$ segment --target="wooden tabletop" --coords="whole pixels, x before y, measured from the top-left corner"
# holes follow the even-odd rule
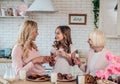
[[[51,81],[45,82],[38,82],[26,81],[17,81],[9,84],[54,84],[50,82]],[[71,81],[73,82],[57,82],[57,84],[76,84],[76,81]]]

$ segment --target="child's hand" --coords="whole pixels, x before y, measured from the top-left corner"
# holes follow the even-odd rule
[[[56,50],[55,54],[56,56],[60,55],[64,55],[64,51]]]
[[[80,59],[76,57],[77,58],[73,58],[73,62],[77,65],[80,66],[81,64]]]
[[[56,50],[56,56],[60,55],[61,56],[67,58],[68,57],[67,53],[63,50]]]
[[[66,59],[68,55],[67,54],[65,51],[60,51],[61,56],[65,57]]]
[[[61,52],[58,50],[56,50],[55,54],[56,56],[61,55]]]

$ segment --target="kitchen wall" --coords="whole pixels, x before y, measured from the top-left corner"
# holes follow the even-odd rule
[[[12,48],[14,44],[18,34],[19,28],[22,22],[27,19],[31,19],[37,21],[39,28],[39,34],[37,38],[36,43],[37,44],[40,51],[41,55],[49,55],[50,49],[52,44],[54,40],[54,36],[55,36],[54,32],[57,26],[62,25],[68,25],[71,27],[72,33],[72,37],[73,43],[76,49],[81,49],[85,51],[87,51],[89,48],[89,46],[87,42],[89,32],[94,29],[93,19],[93,15],[92,8],[93,8],[92,4],[92,0],[52,0],[55,6],[55,7],[58,11],[53,13],[31,12],[27,13],[28,17],[24,18],[19,18],[13,17],[5,18],[0,17],[0,49],[9,47]],[[69,25],[68,22],[68,14],[72,14],[70,13],[81,14],[87,14],[87,25]],[[120,54],[120,39],[116,38],[108,38],[107,47],[115,54]],[[21,1],[22,0],[13,1],[15,2],[11,1],[8,2],[16,5],[21,4],[17,1]],[[4,1],[6,4],[7,0],[6,0]],[[0,2],[1,4],[2,0]],[[10,5],[9,3],[8,5]]]

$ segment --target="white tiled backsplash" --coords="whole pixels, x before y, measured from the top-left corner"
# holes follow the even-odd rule
[[[55,6],[58,11],[59,12],[52,13],[48,13],[34,12],[28,13],[26,14],[30,17],[26,18],[18,18],[14,17],[8,18],[0,18],[0,49],[9,47],[12,48],[14,44],[18,34],[19,28],[22,22],[26,19],[31,19],[37,21],[39,28],[39,34],[37,38],[36,42],[40,51],[41,55],[49,55],[50,49],[52,44],[54,40],[55,35],[54,34],[56,27],[60,25],[68,25],[71,27],[72,33],[72,37],[73,43],[77,50],[78,49],[88,50],[89,46],[87,42],[89,32],[94,29],[93,19],[93,15],[92,8],[93,8],[91,0],[52,0]],[[87,25],[69,25],[68,22],[68,14],[72,14],[70,13],[81,14],[87,14]],[[116,54],[120,54],[120,39],[108,39],[107,46],[111,51]],[[14,3],[16,4],[16,5],[20,3],[18,1],[22,1],[20,0],[19,0]],[[6,2],[9,1],[10,4],[10,2],[9,0],[5,0]],[[2,0],[0,2],[1,4],[2,2]],[[8,5],[10,5],[9,3]]]

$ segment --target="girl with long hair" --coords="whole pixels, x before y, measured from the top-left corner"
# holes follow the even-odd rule
[[[72,64],[72,59],[70,59],[75,57],[75,49],[73,48],[71,36],[71,30],[69,26],[58,26],[55,31],[55,39],[51,53],[52,54],[55,56],[55,60],[53,64],[53,62],[49,64],[54,66],[53,69],[54,72],[65,74],[69,74],[71,73],[70,68],[70,67]]]

